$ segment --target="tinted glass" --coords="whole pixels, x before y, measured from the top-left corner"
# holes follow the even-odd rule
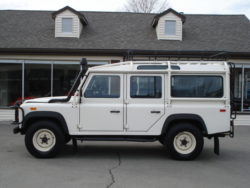
[[[157,70],[168,69],[168,66],[166,65],[140,65],[136,68],[139,70]]]
[[[223,81],[222,77],[218,76],[172,76],[171,91],[172,98],[173,97],[188,97],[207,98],[218,98],[223,96]]]
[[[1,63],[0,66],[0,105],[1,107],[5,107],[13,105],[19,100],[22,100],[22,64],[13,64]]]
[[[113,76],[100,75],[96,76],[93,76],[84,94],[84,97],[89,98],[119,98],[120,96],[120,77],[118,76]]]
[[[160,76],[132,76],[130,79],[130,94],[131,98],[161,98],[162,94],[162,80]]]
[[[24,91],[25,95],[25,99],[35,98],[40,97],[46,97],[51,96],[51,65],[49,64],[25,64],[25,80],[24,78],[25,86]]]
[[[68,93],[72,86],[80,70],[80,66],[78,65],[74,65],[54,64],[53,68],[53,96],[63,96],[68,95]],[[79,83],[76,84],[79,85]]]

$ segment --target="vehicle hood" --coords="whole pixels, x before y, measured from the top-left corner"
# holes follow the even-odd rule
[[[52,99],[64,99],[68,97],[66,96],[60,96],[56,97],[45,97],[32,99],[26,100],[23,102],[23,104],[28,103],[47,103]]]

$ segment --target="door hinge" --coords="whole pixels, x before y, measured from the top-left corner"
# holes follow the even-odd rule
[[[124,128],[126,129],[124,130],[128,130],[129,128],[128,124],[125,124]]]
[[[79,131],[83,128],[82,127],[80,124],[77,124],[77,127]]]
[[[126,104],[129,104],[129,101],[128,100],[124,100],[125,105]]]

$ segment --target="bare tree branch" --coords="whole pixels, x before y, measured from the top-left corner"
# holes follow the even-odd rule
[[[131,12],[136,12],[153,13],[157,13],[162,12],[167,9],[169,8],[168,0],[127,0],[127,4],[124,7],[126,11]]]

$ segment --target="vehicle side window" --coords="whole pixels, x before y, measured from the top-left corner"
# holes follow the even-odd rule
[[[161,98],[162,96],[162,78],[159,76],[131,76],[130,81],[130,97],[133,98]]]
[[[118,76],[100,75],[97,75],[93,76],[86,89],[84,95],[85,98],[119,98],[120,96],[120,77]]]
[[[189,75],[185,75],[181,76],[181,75],[172,76],[171,87],[171,96],[174,97],[182,97],[203,98],[219,98],[223,96],[223,78],[220,76],[209,76]]]

